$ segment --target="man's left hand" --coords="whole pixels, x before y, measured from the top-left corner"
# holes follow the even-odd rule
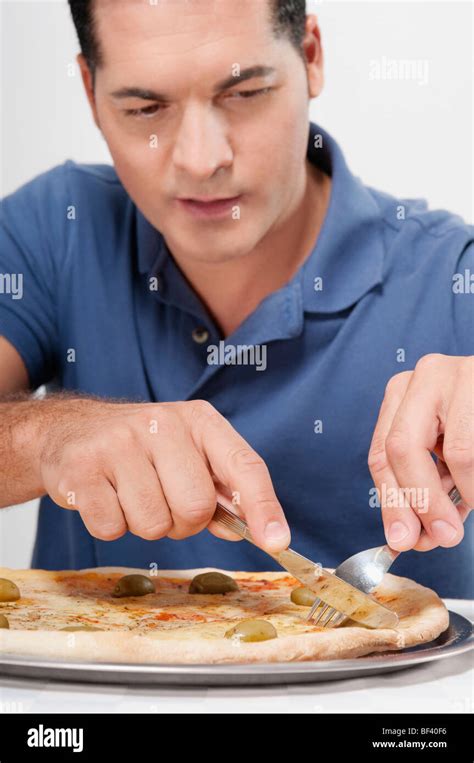
[[[419,359],[414,371],[403,372],[392,377],[387,386],[369,452],[369,468],[380,498],[385,532],[389,546],[400,551],[412,549],[427,551],[439,546],[450,547],[457,545],[464,536],[463,523],[474,504],[474,356],[464,357],[429,354]],[[454,506],[447,493],[455,484],[463,500],[461,504]],[[432,457],[432,453],[437,454],[437,464]]]

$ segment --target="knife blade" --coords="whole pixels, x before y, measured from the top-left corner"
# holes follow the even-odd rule
[[[288,547],[280,553],[265,552],[293,576],[314,592],[325,603],[333,607],[355,621],[372,628],[395,628],[399,622],[398,615],[378,602],[370,595],[366,594],[337,576]],[[217,502],[214,520],[254,545],[256,544],[245,521],[221,503]]]
[[[289,548],[281,552],[270,554],[277,562],[325,602],[355,621],[372,628],[396,628],[399,622],[398,614],[378,602],[370,595],[366,594],[322,567]]]

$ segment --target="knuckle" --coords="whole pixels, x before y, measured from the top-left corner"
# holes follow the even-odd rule
[[[387,383],[385,390],[385,397],[391,396],[405,386],[407,380],[411,377],[412,373],[411,371],[405,371],[397,374],[391,377]]]
[[[220,414],[212,404],[205,400],[199,399],[187,403],[187,409],[192,424],[199,423],[200,424],[215,420],[215,419],[220,417]]]
[[[252,502],[253,512],[259,514],[257,513],[263,512],[267,514],[271,513],[275,515],[275,519],[279,519],[281,514],[281,509],[277,499],[274,495],[264,493],[256,496]]]
[[[57,493],[63,498],[67,499],[74,498],[74,505],[79,504],[78,496],[91,495],[100,482],[100,476],[95,470],[89,469],[82,464],[76,466],[74,472],[71,467],[61,471],[61,476],[57,483]]]
[[[126,531],[126,526],[123,524],[102,524],[96,528],[92,534],[97,538],[101,540],[108,541],[114,540],[124,535]]]
[[[247,471],[254,470],[255,468],[262,469],[267,469],[263,458],[256,453],[253,449],[247,446],[242,446],[229,451],[227,459],[230,465],[236,469]]]
[[[80,497],[78,501],[80,508],[81,515],[82,515],[86,518],[88,523],[98,527],[102,525],[107,524],[102,504],[88,498],[84,498]]]
[[[192,401],[191,405],[202,414],[214,413],[216,410],[212,404],[208,401],[204,399],[197,399],[199,400]]]
[[[422,372],[436,368],[440,365],[439,364],[443,357],[440,353],[430,353],[421,357],[417,362],[414,370],[418,372],[422,371]]]
[[[80,513],[86,527],[93,536],[101,540],[113,540],[123,535],[126,531],[126,525],[124,521],[119,518],[115,518],[105,515],[102,504],[89,499],[83,500],[79,498]]]
[[[115,450],[119,449],[128,450],[135,445],[135,434],[131,426],[127,423],[123,423],[119,426],[112,427],[107,434],[105,441],[102,441],[102,452],[104,452],[104,445],[106,453],[110,453],[111,447]]]
[[[140,508],[140,512],[143,517],[148,517],[153,518],[164,511],[163,500],[161,502],[159,496],[157,489],[153,490],[151,489],[147,490],[142,488],[136,495],[136,500],[137,504]],[[120,494],[118,499],[122,502]]]
[[[205,496],[201,496],[194,498],[189,498],[184,501],[184,518],[192,524],[200,524],[210,520],[215,509],[216,500],[214,496],[212,499]]]
[[[158,423],[167,423],[174,415],[174,404],[170,403],[158,403],[158,404],[151,406],[151,410],[145,409],[142,414],[148,422],[150,417],[156,419]]]
[[[402,463],[407,461],[409,450],[409,440],[406,434],[405,434],[399,430],[394,430],[389,433],[386,440],[385,448],[388,458],[391,462]]]
[[[150,524],[145,523],[134,525],[131,528],[129,522],[130,531],[134,534],[147,540],[154,540],[167,536],[173,525],[171,517],[160,520],[161,521]]]
[[[77,483],[77,476],[73,476],[66,473],[63,473],[57,484],[57,491],[60,496],[65,497],[70,493],[76,493],[75,487]]]
[[[148,435],[150,431],[150,423],[153,422],[156,427],[156,431],[162,436],[172,436],[176,430],[177,424],[177,418],[175,404],[161,403],[150,407],[141,412],[139,423],[140,430]]]
[[[445,441],[443,447],[443,455],[444,459],[449,466],[453,464],[462,468],[469,469],[474,467],[474,444],[472,439],[466,439],[462,438]]]
[[[378,475],[386,469],[388,465],[387,456],[385,448],[385,443],[381,442],[374,443],[369,451],[368,462],[369,469],[372,475]]]

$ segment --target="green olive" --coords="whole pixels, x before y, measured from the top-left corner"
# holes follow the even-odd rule
[[[150,578],[139,574],[130,574],[122,577],[115,586],[112,592],[112,596],[117,597],[142,596],[155,592],[154,584]]]
[[[9,622],[7,618],[2,614],[0,614],[0,628],[4,628],[9,629]]]
[[[0,578],[0,602],[15,601],[19,599],[21,594],[16,584],[10,580],[2,578]]]
[[[245,642],[254,642],[267,640],[276,638],[278,634],[274,626],[268,620],[248,619],[239,623],[225,633],[225,638],[233,638]]]
[[[104,629],[99,628],[89,625],[83,625],[77,624],[79,625],[73,625],[62,628],[59,630],[66,631],[101,631]]]
[[[291,593],[291,601],[295,604],[302,606],[306,606],[310,607],[313,605],[316,598],[316,594],[308,588],[303,586],[293,589]]]
[[[209,572],[199,574],[193,578],[190,584],[189,593],[194,594],[224,594],[228,592],[239,590],[238,586],[234,579],[222,573],[216,572]]]

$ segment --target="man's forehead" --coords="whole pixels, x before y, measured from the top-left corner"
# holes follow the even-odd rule
[[[192,58],[192,69],[196,77],[216,76],[215,69],[221,65],[227,70],[236,62],[243,67],[253,64],[257,54],[266,59],[270,57],[270,49],[276,42],[268,16],[267,0],[179,0],[157,0],[156,5],[146,0],[96,0],[97,8],[95,15],[97,37],[99,41],[104,66],[113,65],[116,70],[133,66],[138,74],[142,68],[159,62],[163,73],[175,65],[179,57],[185,66]]]
[[[164,35],[172,33],[206,33],[216,36],[226,28],[233,29],[258,29],[263,31],[268,29],[270,18],[270,4],[274,0],[94,0],[94,16],[97,24],[103,26],[113,24],[125,32],[133,30],[132,24],[137,27],[136,31],[150,31],[150,25],[154,25],[154,32]]]

